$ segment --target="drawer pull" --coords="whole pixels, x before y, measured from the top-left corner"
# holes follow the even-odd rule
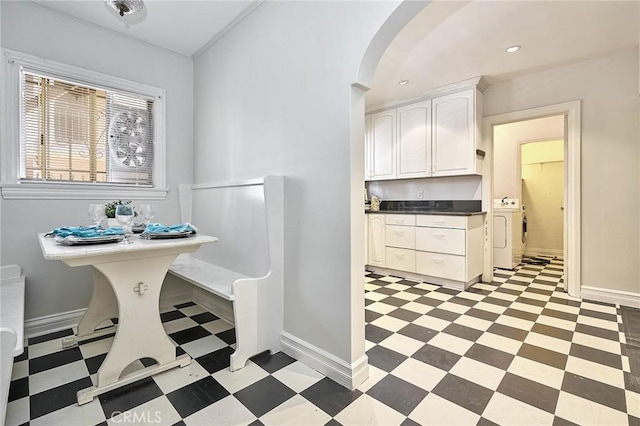
[[[398,220],[398,218],[395,222],[398,224],[404,224],[405,221],[403,220]]]
[[[447,223],[444,221],[434,221],[434,224],[440,225],[444,225]]]
[[[395,252],[395,256],[399,259],[404,259],[404,254],[396,253]]]
[[[402,236],[404,235],[404,231],[395,231],[395,234],[398,236]]]
[[[433,259],[433,262],[437,264],[442,264],[444,263],[444,259]]]
[[[445,235],[443,234],[432,234],[434,238],[440,239],[444,239],[445,237]]]

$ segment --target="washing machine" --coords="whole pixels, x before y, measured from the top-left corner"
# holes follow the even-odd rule
[[[493,215],[494,241],[493,239],[494,267],[511,270],[521,263],[525,251],[526,241],[526,215],[523,209],[519,208],[494,208]]]

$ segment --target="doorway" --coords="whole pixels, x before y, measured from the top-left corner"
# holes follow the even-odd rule
[[[518,146],[519,156],[520,184],[522,208],[526,215],[526,237],[523,256],[523,263],[541,264],[557,258],[563,259],[564,254],[564,136],[560,139],[531,142],[520,142]]]
[[[581,151],[580,100],[566,103],[490,116],[484,118],[483,129],[486,154],[482,187],[483,197],[483,210],[487,212],[485,220],[484,262],[482,281],[493,282],[493,268],[494,264],[493,247],[493,219],[495,194],[494,189],[495,172],[494,167],[495,146],[494,141],[497,126],[554,116],[561,116],[564,128],[564,142],[563,146],[564,160],[563,174],[564,178],[563,197],[564,201],[563,222],[564,289],[573,297],[580,297],[580,284],[581,258],[580,254],[581,238],[581,217],[580,192],[581,178],[580,159]]]

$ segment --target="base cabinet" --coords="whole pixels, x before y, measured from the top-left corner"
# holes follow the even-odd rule
[[[385,256],[385,214],[368,214],[368,265],[383,267],[386,267]]]
[[[392,273],[457,289],[464,289],[479,280],[482,273],[483,239],[482,241],[483,215],[461,216],[431,215],[397,215],[369,214],[369,263],[369,267],[379,267],[391,270]],[[378,272],[387,273],[386,269]]]

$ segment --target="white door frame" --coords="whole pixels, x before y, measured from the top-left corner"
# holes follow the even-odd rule
[[[483,136],[485,155],[483,171],[482,190],[483,210],[486,211],[485,222],[484,256],[482,282],[493,282],[493,148],[493,126],[515,122],[560,115],[565,115],[565,173],[564,192],[565,196],[564,225],[564,288],[571,296],[580,298],[581,268],[581,105],[580,100],[485,117],[483,121]]]

